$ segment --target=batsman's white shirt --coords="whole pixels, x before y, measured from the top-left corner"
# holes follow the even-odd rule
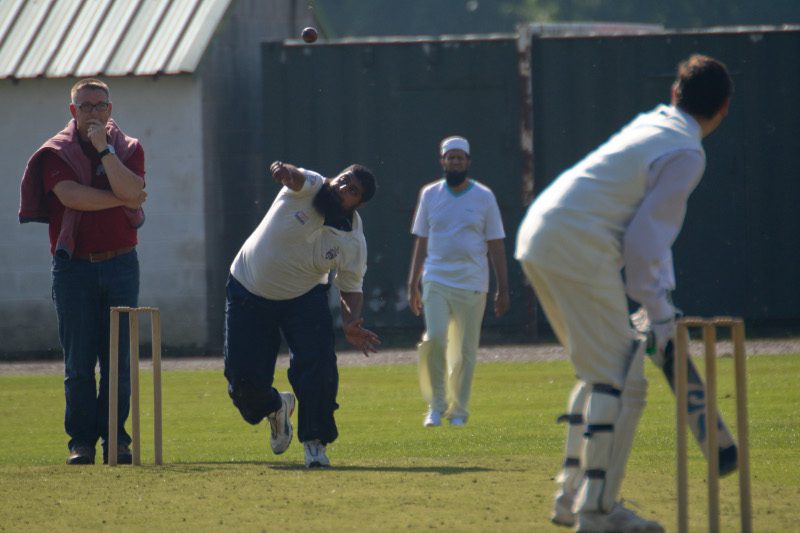
[[[626,291],[631,298],[645,306],[653,318],[669,317],[674,312],[667,295],[675,286],[671,247],[682,226],[688,197],[700,181],[705,167],[705,157],[700,126],[691,116],[674,107],[662,105],[647,113],[641,114],[606,142],[556,179],[531,205],[519,229],[515,258],[555,272],[566,278],[600,287],[611,288],[619,285],[621,268],[625,267]]]
[[[318,284],[327,283],[330,270],[337,270],[333,282],[342,292],[361,292],[366,269],[367,249],[360,216],[354,212],[352,231],[343,231],[324,225],[324,218],[312,205],[313,198],[323,185],[325,179],[316,172],[300,169],[307,179],[299,192],[283,187],[260,224],[245,242],[231,265],[231,273],[245,288],[254,294],[270,300],[285,300],[301,296]]]
[[[472,180],[465,190],[453,193],[447,185],[446,180],[442,179],[425,186],[421,192],[412,228],[412,234],[428,239],[423,275],[423,282],[432,281],[446,286],[487,293],[489,284],[488,259],[488,240],[504,239],[505,235],[498,205],[492,191],[481,183]]]

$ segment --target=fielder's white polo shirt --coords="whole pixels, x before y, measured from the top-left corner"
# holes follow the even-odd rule
[[[487,252],[488,248],[487,241],[501,239],[505,237],[500,211],[491,189],[472,179],[465,190],[454,192],[448,187],[445,179],[426,185],[421,192],[412,228],[413,235],[428,238],[427,253],[423,271],[423,281],[431,281],[452,287],[488,293],[489,277]]]

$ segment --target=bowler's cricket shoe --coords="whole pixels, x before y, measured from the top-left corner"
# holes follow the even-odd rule
[[[575,515],[572,509],[575,493],[573,492],[565,492],[560,490],[556,495],[553,511],[551,518],[551,522],[557,525],[568,527],[574,526],[575,522]]]
[[[441,413],[437,411],[432,408],[430,408],[424,419],[423,423],[424,427],[437,427],[441,426]]]
[[[278,454],[282,454],[289,446],[291,442],[293,434],[293,430],[291,422],[291,416],[295,408],[295,396],[290,392],[281,392],[282,407],[279,410],[272,413],[267,416],[270,427],[270,443],[273,453]]]
[[[305,452],[305,464],[307,468],[315,468],[330,467],[330,461],[326,454],[326,446],[317,439],[303,443]]]
[[[581,512],[577,514],[577,520],[576,531],[580,533],[604,533],[608,532],[631,533],[664,533],[664,529],[659,523],[642,518],[632,511],[624,507],[621,503],[617,503],[610,513],[592,512]]]
[[[450,419],[450,425],[453,426],[462,426],[466,425],[466,418],[462,417],[454,417]]]

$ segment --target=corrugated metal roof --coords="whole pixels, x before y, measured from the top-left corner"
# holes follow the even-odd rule
[[[174,74],[194,72],[209,42],[232,0],[0,0],[0,78],[70,77]]]

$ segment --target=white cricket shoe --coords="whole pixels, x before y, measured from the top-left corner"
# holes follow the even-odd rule
[[[559,490],[555,497],[553,512],[551,516],[551,522],[557,525],[568,527],[571,527],[575,525],[575,514],[572,509],[575,493],[573,492],[564,492],[563,490]]]
[[[305,452],[305,466],[308,468],[330,467],[330,461],[326,454],[326,446],[317,439],[303,443]]]
[[[659,523],[640,517],[632,511],[624,507],[621,502],[617,502],[610,513],[592,512],[581,512],[577,514],[576,531],[588,533],[605,533],[609,532],[630,533],[663,533],[664,529]]]
[[[450,425],[453,426],[462,426],[466,425],[466,418],[462,417],[454,417],[450,419]]]
[[[437,411],[432,408],[430,408],[425,418],[423,423],[424,427],[436,427],[441,426],[441,413]]]
[[[270,427],[270,443],[273,453],[278,455],[284,453],[288,448],[291,442],[293,434],[293,430],[290,418],[295,408],[295,396],[290,392],[281,392],[282,407],[277,411],[270,413],[267,417]]]

